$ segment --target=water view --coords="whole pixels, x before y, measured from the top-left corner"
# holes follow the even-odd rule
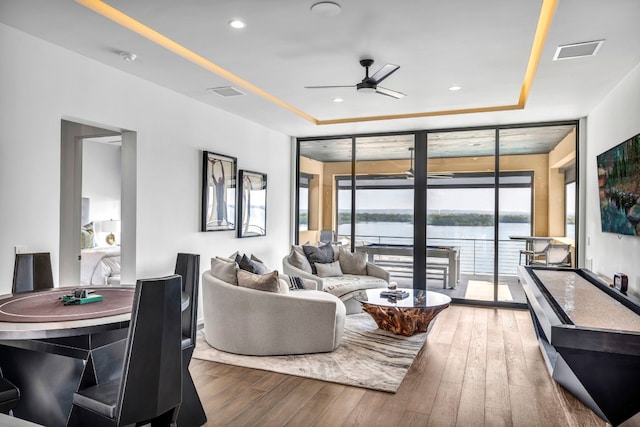
[[[435,246],[456,246],[460,248],[461,271],[474,274],[493,274],[494,230],[493,225],[455,225],[455,223],[491,224],[493,216],[483,212],[454,212],[450,211],[445,213],[429,214],[427,228],[427,244]],[[413,241],[413,230],[412,215],[405,210],[393,211],[385,211],[365,212],[357,214],[356,233],[356,246],[374,243],[387,244],[404,244],[411,245]],[[499,274],[516,275],[520,251],[524,246],[524,242],[512,240],[508,236],[524,236],[531,235],[531,226],[528,213],[507,213],[499,218],[506,220],[498,222]],[[338,233],[340,238],[349,237],[351,232],[349,212],[341,212]],[[569,224],[567,234],[571,235],[574,224]],[[454,225],[434,225],[433,222],[450,223]],[[406,221],[385,221],[385,219],[398,219],[399,217]],[[378,221],[362,221],[362,219],[377,219]]]

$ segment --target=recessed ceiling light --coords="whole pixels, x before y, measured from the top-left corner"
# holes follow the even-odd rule
[[[329,17],[338,15],[341,11],[341,7],[338,3],[330,2],[322,1],[324,2],[319,2],[312,5],[310,9],[312,13],[321,16],[325,16]]]
[[[336,103],[340,103],[344,101],[343,98],[336,97],[335,99],[334,97],[332,101]]]
[[[455,84],[449,87],[450,92],[451,91],[458,91],[462,89],[462,87],[458,85],[455,85]]]
[[[245,28],[246,26],[245,22],[241,21],[243,20],[236,19],[234,19],[228,22],[228,23],[232,28],[239,29]]]
[[[128,62],[133,62],[136,60],[137,56],[136,54],[128,52],[120,52],[120,55],[122,59]]]

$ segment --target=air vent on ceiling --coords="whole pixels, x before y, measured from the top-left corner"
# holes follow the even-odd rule
[[[230,86],[225,86],[227,87],[219,87],[211,88],[207,89],[209,92],[217,94],[224,97],[236,96],[241,95],[245,95],[244,93]]]
[[[577,58],[596,55],[598,51],[604,42],[604,40],[595,40],[597,41],[584,42],[565,45],[557,47],[553,60],[560,60]]]

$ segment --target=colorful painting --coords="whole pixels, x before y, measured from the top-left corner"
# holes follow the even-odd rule
[[[599,188],[599,194],[601,217],[602,231],[625,235],[640,236],[640,133],[613,148],[597,156]]]

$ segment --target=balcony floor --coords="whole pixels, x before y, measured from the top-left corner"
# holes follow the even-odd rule
[[[427,284],[428,290],[438,292],[449,296],[454,299],[461,299],[471,301],[475,301],[494,302],[493,275],[468,274],[461,272],[459,282],[455,289],[443,288],[442,280],[428,279]],[[517,276],[503,275],[500,278],[498,288],[498,301],[526,304],[526,298]],[[413,287],[412,276],[405,274],[399,274],[395,272],[391,272],[391,281],[397,282],[399,287],[409,288]]]

